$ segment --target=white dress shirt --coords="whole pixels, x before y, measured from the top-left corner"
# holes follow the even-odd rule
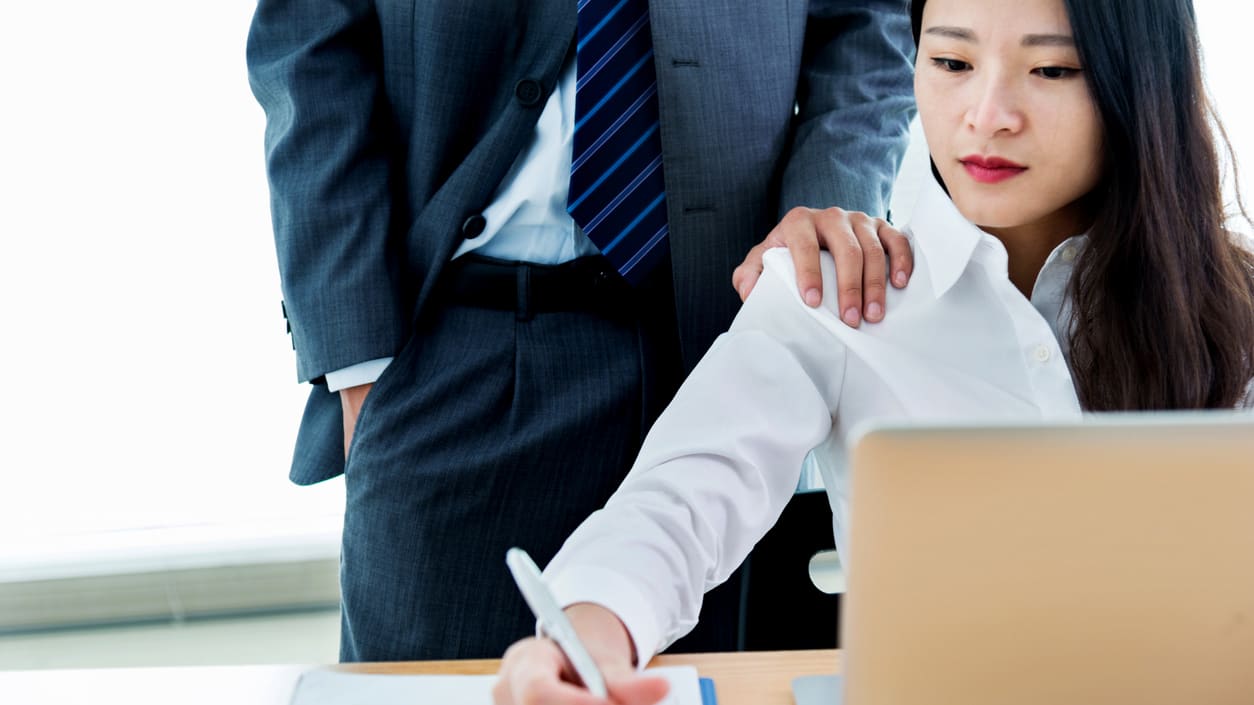
[[[576,63],[573,53],[563,68],[560,78],[538,119],[533,141],[517,158],[483,214],[486,222],[483,234],[473,239],[463,241],[454,254],[454,258],[473,252],[499,259],[544,264],[557,264],[600,252],[582,232],[566,210],[571,169],[575,117]]]
[[[703,593],[726,579],[780,515],[798,483],[802,461],[813,448],[831,502],[838,550],[847,555],[845,530],[848,514],[846,443],[855,426],[869,420],[940,420],[1075,419],[1082,413],[1066,362],[1067,282],[1086,237],[1071,237],[1049,254],[1029,301],[1009,281],[1003,244],[966,221],[938,185],[929,178],[907,232],[913,240],[916,270],[907,289],[889,289],[885,321],[852,329],[838,319],[834,264],[823,255],[823,306],[812,310],[799,299],[790,257],[784,249],[767,252],[764,273],[728,332],[718,338],[652,429],[633,468],[619,490],[571,536],[544,572],[562,605],[591,601],[609,608],[623,620],[635,642],[641,664],[692,628],[697,618]]]
[[[575,114],[576,64],[573,54],[563,68],[558,82],[539,116],[533,140],[518,156],[482,215],[486,221],[483,233],[475,238],[462,241],[452,257],[456,258],[472,252],[502,260],[547,264],[557,264],[600,252],[577,226],[566,210],[572,157]],[[376,381],[393,358],[387,357],[360,363],[326,374],[329,392]]]

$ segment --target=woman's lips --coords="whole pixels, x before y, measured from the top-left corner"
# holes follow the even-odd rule
[[[977,155],[971,155],[960,159],[964,168],[971,177],[978,182],[991,184],[996,183],[1009,179],[1026,171],[1027,167],[1018,164],[998,157],[984,157]]]

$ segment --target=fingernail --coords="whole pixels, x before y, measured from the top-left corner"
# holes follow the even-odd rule
[[[900,270],[894,274],[893,279],[894,283],[899,287],[904,287],[907,282],[907,277],[905,271]]]
[[[877,321],[883,316],[883,307],[877,302],[873,302],[868,305],[866,313],[866,318],[871,321]]]
[[[813,307],[820,305],[822,298],[821,292],[818,289],[812,288],[805,292],[804,299],[808,306]]]
[[[844,322],[851,326],[857,326],[859,322],[859,310],[855,307],[850,307],[844,312],[843,317]]]
[[[740,298],[744,301],[747,297],[748,287],[743,285],[738,291]]]

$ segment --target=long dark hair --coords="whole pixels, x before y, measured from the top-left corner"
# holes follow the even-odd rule
[[[1104,125],[1103,174],[1095,196],[1096,214],[1087,243],[1070,282],[1072,309],[1071,366],[1081,402],[1089,410],[1131,410],[1231,408],[1239,402],[1254,373],[1254,257],[1226,227],[1219,158],[1210,125],[1219,126],[1204,89],[1192,0],[1064,0],[1086,81]],[[917,46],[925,0],[912,0],[912,22]]]

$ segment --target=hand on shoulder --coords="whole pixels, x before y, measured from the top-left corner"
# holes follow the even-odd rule
[[[751,292],[763,270],[763,254],[767,249],[786,247],[793,258],[798,290],[807,305],[814,307],[821,305],[823,283],[820,264],[820,250],[832,253],[839,284],[837,295],[841,320],[856,328],[863,318],[871,322],[881,321],[885,315],[886,283],[890,278],[894,287],[901,288],[907,284],[913,268],[913,254],[906,236],[882,219],[840,208],[814,209],[798,207],[791,210],[760,244],[751,249],[745,259],[733,272],[733,284],[743,301]]]

